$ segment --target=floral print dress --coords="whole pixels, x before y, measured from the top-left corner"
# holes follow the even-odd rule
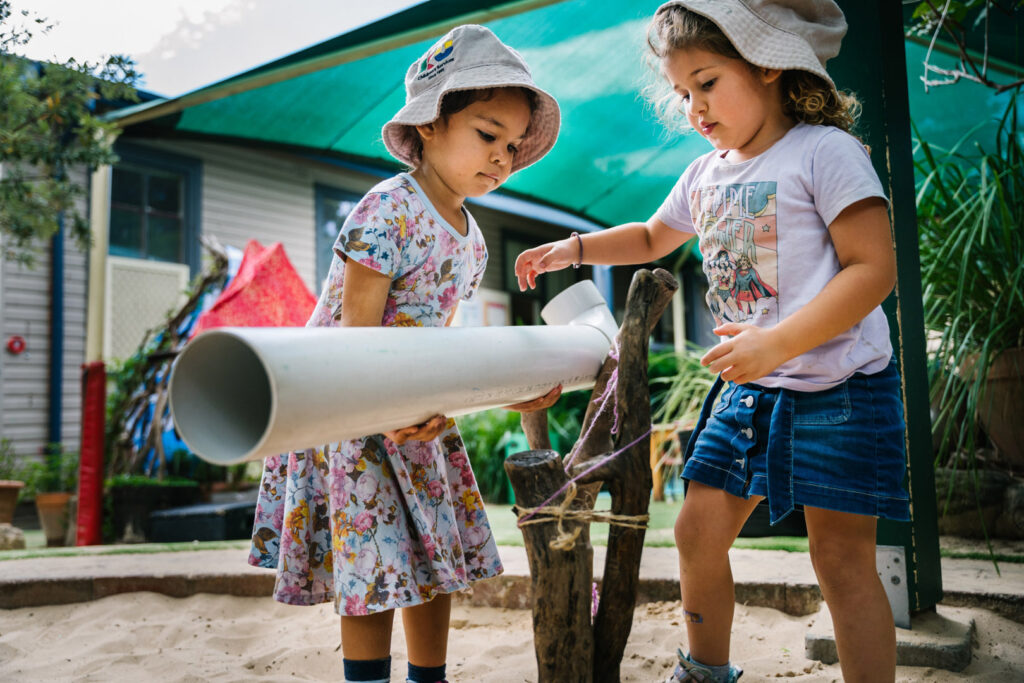
[[[249,564],[278,570],[273,598],[288,604],[309,605],[333,600],[339,615],[361,615],[424,603],[437,595],[466,589],[471,581],[492,577],[503,571],[464,444],[451,418],[444,432],[431,442],[411,441],[399,446],[381,434],[266,458],[257,506]],[[344,223],[334,247],[335,254],[324,288],[307,326],[340,326],[345,256],[392,278],[382,324],[386,326],[444,326],[460,299],[469,299],[479,286],[488,259],[483,236],[467,211],[468,234],[464,236],[442,219],[411,175],[402,174],[378,184],[363,198]]]

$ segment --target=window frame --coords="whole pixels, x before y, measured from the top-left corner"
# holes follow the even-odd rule
[[[320,230],[327,218],[323,204],[323,200],[328,199],[338,201],[350,201],[357,205],[364,195],[344,188],[316,182],[314,186],[314,218],[315,244],[314,264],[316,281],[320,286],[328,275],[330,267],[330,261],[327,262],[325,271],[320,274],[320,256],[324,248],[332,249],[337,237],[336,233],[327,244],[328,237]]]
[[[181,175],[183,180],[182,213],[182,229],[184,244],[184,264],[189,267],[190,276],[194,276],[198,273],[201,262],[200,240],[201,222],[202,161],[196,158],[185,156],[158,149],[118,141],[113,148],[119,160],[112,165],[112,170],[123,164],[129,170],[138,169],[144,173],[148,170]],[[107,250],[109,255],[110,216],[107,217],[108,245]],[[110,205],[114,204],[110,196]]]
[[[535,301],[538,307],[538,319],[534,324],[543,324],[539,317],[539,310],[551,300],[553,294],[549,294],[551,282],[551,278],[538,278],[536,288],[519,291],[515,275],[511,270],[510,263],[514,263],[508,256],[511,244],[515,242],[531,245],[530,248],[544,244],[553,240],[550,235],[542,235],[517,229],[513,227],[503,227],[500,232],[501,236],[501,284],[502,290],[508,293],[512,299],[512,306],[514,311],[516,297],[531,299]],[[585,265],[578,269],[570,269],[566,274],[573,284],[593,277],[593,270],[591,266]]]

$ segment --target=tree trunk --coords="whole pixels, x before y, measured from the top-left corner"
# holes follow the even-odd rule
[[[625,317],[619,333],[619,371],[615,397],[619,416],[619,433],[615,436],[615,450],[623,448],[643,435],[642,439],[610,462],[612,476],[606,480],[611,492],[613,514],[632,516],[647,515],[652,487],[650,460],[650,435],[651,423],[648,381],[648,340],[651,331],[665,309],[678,285],[666,271],[643,271],[636,272],[628,294]],[[645,530],[612,525],[609,531],[608,545],[599,606],[594,626],[594,662],[595,682],[617,682],[623,653],[631,628],[639,580],[639,569]]]
[[[565,521],[562,528],[570,532],[581,531],[572,548],[566,551],[550,548],[550,542],[559,535],[559,525],[553,521],[521,527],[530,567],[533,602],[534,639],[539,683],[588,683],[592,682],[593,636],[591,628],[592,552],[589,540],[588,523]],[[509,475],[519,509],[536,507],[568,481],[559,454],[551,450],[531,450],[511,455],[505,462],[505,471]],[[548,505],[559,505],[565,499],[562,495]],[[571,507],[580,509],[581,501],[577,498]]]

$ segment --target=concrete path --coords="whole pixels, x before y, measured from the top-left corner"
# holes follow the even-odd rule
[[[150,591],[181,597],[205,592],[245,596],[271,595],[274,579],[273,572],[248,566],[246,549],[231,549],[107,555],[98,554],[0,561],[0,609],[87,601],[123,592]],[[775,608],[796,616],[816,612],[821,599],[808,554],[779,551],[732,549],[731,556],[738,603]],[[942,558],[943,605],[981,607],[1024,624],[1024,564],[1000,563],[1001,576],[990,561]],[[524,548],[503,546],[499,549],[506,567],[503,576],[477,584],[460,598],[474,604],[524,609],[530,606],[528,565]],[[678,600],[678,567],[674,548],[645,548],[641,566],[640,602]],[[595,563],[599,578],[604,559],[604,547],[595,547]]]

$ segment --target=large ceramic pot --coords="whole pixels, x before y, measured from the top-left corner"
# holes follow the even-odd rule
[[[987,376],[986,398],[983,405],[978,410],[978,418],[988,435],[999,451],[1000,457],[1017,472],[1024,471],[1024,347],[1003,351],[993,360]]]
[[[24,482],[11,480],[0,480],[0,524],[8,524],[12,523],[18,496],[20,489],[24,486]]]
[[[49,493],[37,493],[35,502],[41,526],[42,526],[48,547],[64,545],[68,521],[68,504],[71,498],[71,494],[66,492],[53,492]]]

